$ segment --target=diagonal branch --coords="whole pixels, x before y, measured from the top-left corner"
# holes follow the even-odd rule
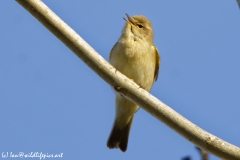
[[[234,160],[240,159],[240,148],[237,147],[229,143],[224,141],[217,137],[205,131],[194,124],[179,114],[162,102],[148,92],[142,89],[136,84],[131,80],[130,80],[119,72],[104,59],[88,44],[72,29],[64,22],[54,13],[40,0],[15,0],[27,10],[57,37],[70,49],[80,58],[93,70],[103,79],[110,85],[114,87],[121,88],[119,92],[140,106],[145,110],[180,134],[187,139],[199,147],[215,155],[224,159],[229,159]]]

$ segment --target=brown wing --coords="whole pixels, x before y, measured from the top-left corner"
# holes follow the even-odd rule
[[[155,50],[156,62],[155,70],[154,74],[154,78],[156,82],[157,81],[159,72],[160,62],[160,55],[156,47],[157,46],[154,46]]]

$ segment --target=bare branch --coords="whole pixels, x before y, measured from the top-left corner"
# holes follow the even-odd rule
[[[81,59],[93,70],[103,79],[110,85],[114,87],[120,87],[119,92],[128,98],[158,119],[163,122],[176,131],[184,137],[196,145],[205,150],[215,155],[224,159],[239,160],[240,158],[240,148],[237,147],[229,143],[224,141],[217,137],[208,133],[189,121],[162,102],[153,96],[148,92],[142,89],[136,84],[131,80],[130,80],[119,72],[105,60],[88,44],[73,30],[54,13],[40,0],[15,0],[20,4],[42,23],[46,27],[55,35]]]
[[[240,0],[237,0],[237,2],[240,9]]]

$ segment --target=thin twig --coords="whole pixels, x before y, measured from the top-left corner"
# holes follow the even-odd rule
[[[237,2],[240,9],[240,0],[237,0]]]

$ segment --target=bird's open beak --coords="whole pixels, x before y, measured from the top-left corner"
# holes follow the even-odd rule
[[[125,13],[128,19],[123,18],[126,22],[132,25],[134,24],[133,19],[126,13]]]

